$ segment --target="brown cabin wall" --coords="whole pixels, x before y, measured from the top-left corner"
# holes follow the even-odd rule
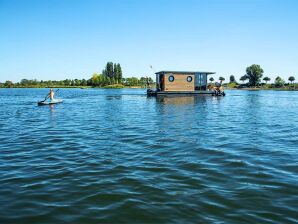
[[[182,74],[165,74],[164,77],[164,82],[165,86],[164,91],[194,91],[195,76],[194,75],[186,74],[188,75]],[[173,75],[175,79],[173,82],[170,82],[168,78],[169,78],[170,75]],[[192,77],[192,82],[187,82],[187,77],[190,76]]]

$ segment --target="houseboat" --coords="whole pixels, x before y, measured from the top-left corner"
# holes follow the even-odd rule
[[[189,71],[161,71],[156,73],[156,90],[150,89],[147,90],[147,95],[150,96],[164,95],[173,94],[182,94],[186,95],[193,94],[193,95],[198,94],[207,94],[219,96],[224,96],[225,94],[221,85],[221,83],[217,83],[213,86],[208,86],[208,75],[216,74],[213,72],[207,72],[197,71],[193,72]]]

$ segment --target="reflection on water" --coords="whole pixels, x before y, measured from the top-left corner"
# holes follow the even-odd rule
[[[111,95],[106,95],[105,99],[106,97],[106,100],[121,100],[122,98],[122,96],[120,95],[113,95],[109,96]]]
[[[53,104],[49,105],[49,107],[51,112],[54,112],[55,105]]]
[[[205,103],[208,101],[218,101],[222,100],[223,96],[213,96],[205,94],[206,95],[160,95],[156,97],[156,101],[159,103],[165,104],[182,105],[192,104]]]
[[[226,97],[204,96],[165,96],[146,98],[145,90],[135,89],[107,90],[101,89],[60,89],[60,97],[66,100],[61,104],[39,107],[35,105],[47,91],[42,89],[0,89],[0,223],[195,223],[297,223],[298,167],[297,146],[298,126],[298,92],[261,91],[257,92],[241,91],[226,91]]]
[[[157,96],[156,98],[157,102],[159,102],[165,104],[173,104],[177,105],[194,104],[195,102],[195,96],[179,96],[164,95],[160,96]]]

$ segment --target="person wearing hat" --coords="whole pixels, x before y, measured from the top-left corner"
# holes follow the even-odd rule
[[[219,83],[217,82],[216,81],[214,91],[215,95],[221,95],[224,91],[222,84],[222,80],[221,79]]]

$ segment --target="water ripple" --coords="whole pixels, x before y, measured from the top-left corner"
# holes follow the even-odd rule
[[[227,97],[171,97],[147,98],[144,94],[144,90],[136,89],[107,90],[99,89],[61,89],[60,93],[66,101],[62,104],[51,107],[37,107],[36,102],[45,94],[46,90],[40,89],[0,89],[0,192],[0,223],[253,223],[297,223],[298,181],[298,159],[297,155],[298,115],[297,92],[253,91],[227,91]]]

